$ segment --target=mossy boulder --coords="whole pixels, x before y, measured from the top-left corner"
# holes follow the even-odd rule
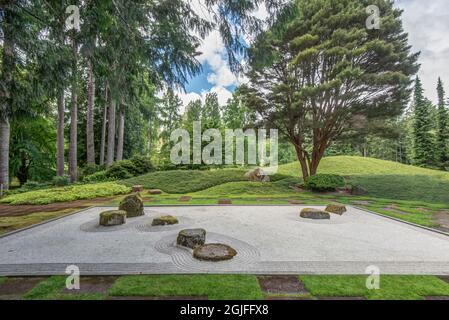
[[[198,229],[186,229],[182,230],[178,233],[177,240],[177,245],[183,246],[189,248],[194,249],[199,246],[201,246],[205,244],[206,236],[206,230],[205,230],[201,228],[196,228]]]
[[[194,249],[193,253],[193,257],[199,260],[210,261],[219,261],[228,260],[232,259],[236,254],[237,256],[237,251],[231,247],[224,244],[215,243],[211,244],[206,244],[198,247]]]
[[[325,211],[328,212],[336,214],[341,215],[348,210],[346,208],[343,204],[337,203],[332,203],[328,205],[327,204]]]
[[[152,226],[160,226],[169,225],[178,224],[178,220],[177,218],[170,215],[164,215],[166,216],[162,216],[154,218],[152,222]]]
[[[123,210],[126,211],[127,215],[128,218],[140,216],[144,215],[143,202],[139,194],[137,192],[136,194],[132,194],[127,196],[121,201],[119,206],[119,210]]]
[[[360,186],[356,185],[353,186],[352,185],[350,191],[351,195],[364,195],[368,193],[368,191],[364,188]]]
[[[126,218],[127,214],[126,211],[120,210],[108,210],[110,211],[105,211],[100,213],[99,224],[102,226],[113,226],[120,225],[126,223]]]
[[[321,219],[330,219],[330,215],[329,213],[318,209],[310,208],[303,208],[300,213],[300,217],[308,219],[320,220]]]

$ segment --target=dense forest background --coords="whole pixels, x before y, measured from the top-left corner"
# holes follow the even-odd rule
[[[201,69],[196,59],[199,40],[213,28],[221,28],[229,53],[230,64],[238,71],[237,55],[244,51],[235,40],[241,36],[241,31],[234,31],[225,17],[232,15],[246,18],[237,21],[241,29],[256,32],[258,22],[250,19],[248,14],[260,1],[254,1],[251,5],[243,0],[240,7],[233,6],[231,1],[217,1],[227,10],[215,12],[215,25],[200,19],[184,1],[169,1],[157,6],[150,1],[135,2],[132,6],[125,1],[79,2],[82,19],[80,30],[66,30],[65,25],[67,3],[47,1],[7,1],[2,6],[2,45],[0,49],[2,88],[2,131],[9,127],[9,149],[1,149],[9,155],[9,178],[22,185],[34,181],[50,181],[57,175],[73,182],[112,166],[114,162],[141,156],[150,160],[152,165],[160,169],[176,168],[170,162],[170,134],[176,127],[191,130],[193,121],[202,121],[204,131],[208,128],[232,129],[260,127],[264,125],[254,108],[247,101],[246,85],[236,89],[231,99],[224,105],[219,105],[216,94],[209,93],[204,100],[193,101],[183,108],[181,100],[176,94],[188,77],[197,73]],[[420,79],[415,77],[410,99],[403,99],[401,114],[394,113],[375,119],[354,114],[348,121],[349,127],[331,143],[324,155],[355,155],[371,157],[449,171],[449,115],[443,80],[435,78],[435,86],[439,99],[436,105],[426,98]],[[285,137],[281,137],[278,162],[285,163],[298,160],[295,148]],[[386,1],[388,8],[393,11],[391,2]],[[273,12],[277,9],[273,0]],[[2,139],[6,139],[5,130]]]

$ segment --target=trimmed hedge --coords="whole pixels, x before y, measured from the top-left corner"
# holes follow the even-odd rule
[[[326,191],[334,191],[338,188],[345,187],[345,181],[343,177],[338,175],[332,174],[318,174],[309,177],[305,180],[304,187],[313,191],[323,192]]]

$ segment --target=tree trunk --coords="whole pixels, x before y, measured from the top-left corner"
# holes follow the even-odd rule
[[[64,117],[65,113],[64,96],[64,90],[60,88],[60,92],[58,94],[58,113],[57,136],[57,176],[64,176]]]
[[[95,88],[95,76],[93,70],[93,64],[91,58],[88,61],[88,90],[87,113],[87,126],[86,131],[87,153],[87,165],[95,165],[95,156],[94,133],[94,110]]]
[[[115,142],[115,120],[116,104],[116,100],[112,97],[110,97],[110,104],[108,112],[109,112],[108,121],[108,139],[107,152],[106,167],[110,167],[112,164],[114,160]]]
[[[70,136],[69,159],[69,165],[70,181],[73,182],[77,181],[77,131],[78,117],[77,94],[77,45],[75,40],[73,38],[73,50],[74,60],[72,68],[72,82],[71,105],[71,113]]]
[[[106,83],[105,90],[105,102],[104,106],[103,119],[101,135],[100,150],[100,165],[103,165],[105,160],[105,147],[106,131],[108,112],[108,86]]]
[[[119,125],[118,134],[117,151],[116,160],[120,162],[123,158],[123,152],[124,138],[125,120],[125,116],[124,112],[123,107],[123,105],[119,113]]]
[[[301,148],[295,143],[294,144],[296,153],[298,161],[299,161],[302,173],[303,179],[304,180],[305,180],[309,177],[309,173],[307,161]]]
[[[9,155],[10,133],[10,125],[8,117],[5,115],[0,116],[0,190],[9,190]]]
[[[12,1],[6,3],[1,8],[3,11],[3,24],[2,28],[3,34],[3,47],[1,80],[2,82],[0,86],[0,101],[4,104],[0,106],[0,190],[2,194],[4,190],[9,190],[9,159],[10,131],[9,112],[12,112],[11,107],[11,97],[12,73],[15,67],[15,62],[13,49],[14,47],[14,37],[10,28],[13,23],[13,16],[8,7],[14,3]]]

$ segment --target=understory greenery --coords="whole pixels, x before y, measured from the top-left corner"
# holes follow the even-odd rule
[[[55,202],[61,202],[95,198],[102,197],[107,197],[121,194],[125,194],[131,191],[131,188],[124,185],[113,182],[104,182],[104,183],[77,185],[73,185],[65,187],[53,188],[51,190],[47,189],[33,191],[17,194],[10,195],[0,200],[0,203],[6,203],[14,205],[23,204],[47,204]]]
[[[112,180],[125,179],[144,174],[156,170],[151,161],[149,157],[139,155],[135,155],[128,160],[124,160],[118,161],[113,164],[108,168],[104,170],[102,167],[96,167],[101,169],[82,178],[84,182],[96,182]]]

